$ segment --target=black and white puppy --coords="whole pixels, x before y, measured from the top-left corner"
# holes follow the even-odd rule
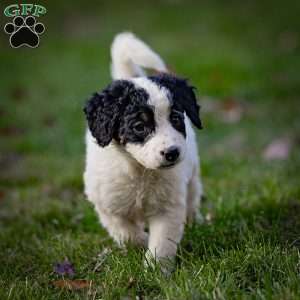
[[[88,124],[86,136],[87,151],[84,178],[86,195],[94,205],[102,224],[117,243],[122,245],[128,241],[148,248],[146,256],[147,262],[155,259],[161,262],[175,256],[178,244],[182,237],[185,223],[200,216],[198,211],[202,192],[202,187],[199,177],[199,160],[195,135],[191,123],[200,128],[199,110],[193,88],[184,80],[168,74],[164,62],[144,43],[131,33],[122,33],[116,36],[112,45],[112,76],[114,81],[102,91],[94,94],[84,109]],[[155,76],[145,76],[142,67],[150,68],[165,73]],[[146,223],[149,227],[149,235],[145,230]]]

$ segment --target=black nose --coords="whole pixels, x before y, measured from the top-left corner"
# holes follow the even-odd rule
[[[172,146],[168,148],[163,152],[166,160],[169,162],[175,162],[178,158],[180,153],[178,148],[176,146]]]

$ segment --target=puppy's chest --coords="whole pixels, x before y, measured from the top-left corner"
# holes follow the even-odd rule
[[[137,215],[149,215],[154,214],[163,209],[164,205],[168,200],[168,182],[164,178],[151,173],[145,173],[134,176],[126,176],[116,179],[119,181],[118,188],[113,191],[111,195],[111,198],[108,204],[111,212],[119,214],[133,217]]]

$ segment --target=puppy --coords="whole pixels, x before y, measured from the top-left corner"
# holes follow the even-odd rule
[[[102,224],[107,230],[112,238],[120,245],[130,242],[147,248],[146,262],[172,260],[176,254],[177,247],[182,237],[185,223],[198,217],[202,187],[199,177],[199,161],[196,138],[191,122],[198,128],[202,128],[199,116],[199,110],[193,88],[184,80],[167,73],[167,69],[160,57],[144,43],[131,33],[121,33],[115,37],[111,49],[112,63],[111,70],[114,81],[103,90],[93,95],[84,108],[88,125],[86,136],[86,166],[84,176],[85,190],[88,200],[93,203]],[[149,68],[160,72],[159,75],[147,77],[142,68]],[[149,235],[145,230],[146,224],[149,229]]]

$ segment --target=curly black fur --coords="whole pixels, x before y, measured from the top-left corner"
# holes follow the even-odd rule
[[[172,106],[173,109],[181,112],[185,112],[192,122],[197,128],[202,129],[202,124],[199,115],[199,106],[197,103],[196,97],[194,92],[194,88],[188,84],[187,80],[179,78],[169,74],[163,73],[158,75],[152,76],[147,77],[160,86],[167,88],[170,92],[173,101]]]
[[[111,141],[113,139],[123,144],[130,142],[143,142],[146,137],[155,129],[153,110],[147,105],[148,94],[144,89],[136,88],[131,82],[124,80],[117,80],[112,83],[100,93],[95,93],[88,101],[84,109],[91,133],[96,139],[98,144],[103,147],[107,146]],[[147,115],[147,120],[144,122],[145,126],[145,132],[137,132],[134,129],[134,124]]]
[[[145,89],[135,87],[134,84],[126,80],[116,80],[106,87],[102,92],[96,93],[89,99],[84,109],[91,133],[96,139],[98,144],[103,147],[108,145],[112,139],[124,145],[129,142],[132,143],[144,143],[147,138],[155,131],[155,124],[153,108],[148,105],[147,102],[149,96]],[[189,86],[186,80],[178,78],[168,74],[163,74],[156,76],[151,76],[148,78],[159,86],[163,86],[169,90],[171,97],[171,105],[170,122],[174,128],[186,136],[183,113],[184,111],[196,127],[202,128],[201,122],[199,116],[199,109],[193,89],[193,87]]]
[[[151,133],[155,131],[155,126],[154,113],[152,109],[147,105],[144,102],[139,105],[128,105],[124,112],[124,116],[121,120],[120,124],[119,133],[120,142],[123,144],[129,143],[144,143],[146,139]],[[134,128],[136,124],[142,124],[143,128],[142,130],[138,131]]]

